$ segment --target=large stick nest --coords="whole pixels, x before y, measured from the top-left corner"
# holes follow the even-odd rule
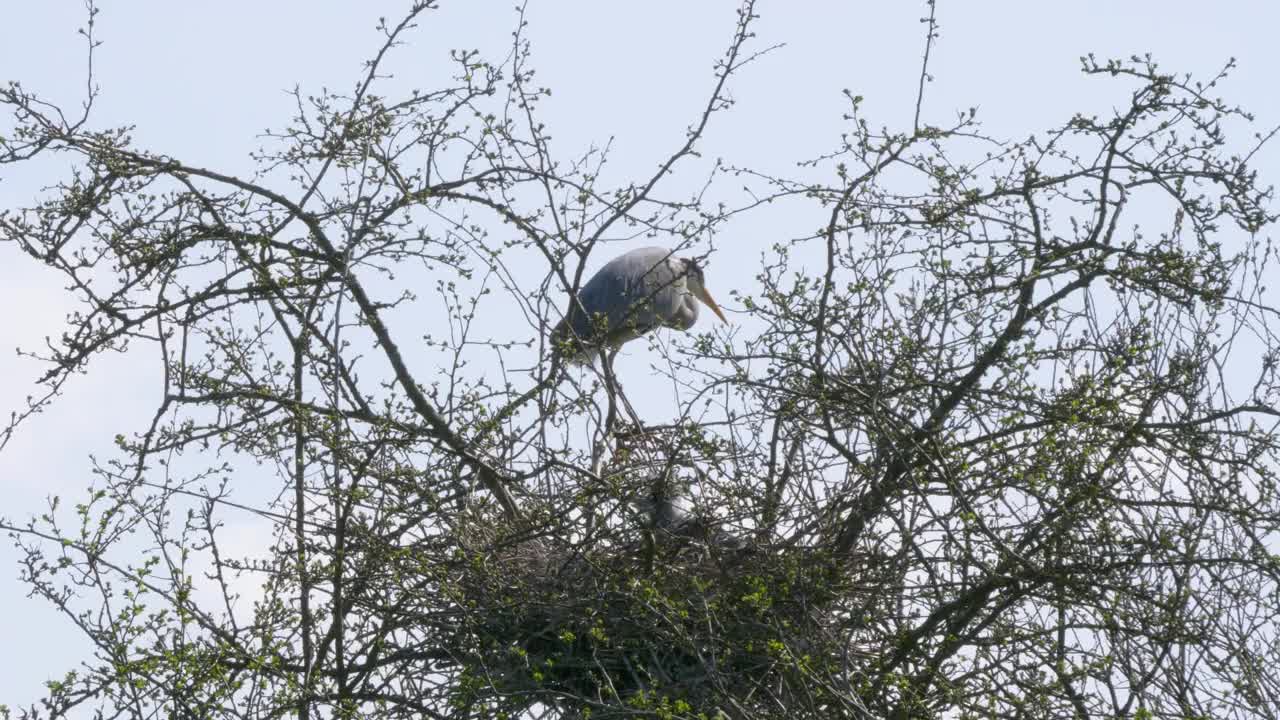
[[[794,547],[765,547],[711,537],[696,538],[637,528],[630,538],[588,553],[546,537],[507,542],[478,529],[476,536],[489,536],[467,553],[448,582],[464,618],[448,641],[449,653],[471,681],[462,683],[470,697],[465,700],[515,709],[539,704],[558,707],[574,716],[606,717],[616,711],[674,717],[718,714],[798,717],[802,707],[826,717],[859,716],[847,692],[859,663],[854,646],[859,632],[876,610],[875,581],[865,563],[837,563],[821,551]]]

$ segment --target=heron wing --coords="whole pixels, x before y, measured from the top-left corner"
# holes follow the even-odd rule
[[[583,286],[567,317],[567,323],[577,337],[585,339],[595,336],[602,322],[606,337],[613,341],[617,336],[636,336],[663,324],[676,310],[673,303],[677,293],[672,285],[678,279],[667,261],[671,255],[666,248],[650,247],[628,252],[609,262]]]

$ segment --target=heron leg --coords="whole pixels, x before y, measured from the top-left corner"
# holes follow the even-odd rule
[[[643,430],[644,426],[637,413],[627,397],[614,371],[614,362],[621,349],[621,346],[602,351],[603,365],[608,390],[613,397],[619,398],[628,416],[637,430]]]
[[[614,368],[614,362],[619,352],[618,348],[600,349],[601,364],[606,384],[606,389],[611,399],[617,397],[623,397],[621,385],[617,378]]]

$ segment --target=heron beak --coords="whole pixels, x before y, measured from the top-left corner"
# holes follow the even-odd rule
[[[704,287],[698,286],[696,290],[697,297],[714,312],[715,315],[724,323],[728,322],[718,305],[711,296],[709,292]]]

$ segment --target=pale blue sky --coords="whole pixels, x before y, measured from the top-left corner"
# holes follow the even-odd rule
[[[135,124],[138,145],[232,173],[249,173],[258,132],[282,125],[292,107],[286,89],[349,88],[379,40],[372,27],[378,15],[396,16],[406,2],[233,1],[198,3],[136,0],[102,3],[96,78],[102,90],[94,125]],[[1280,7],[1270,2],[1125,1],[1031,2],[1024,0],[939,0],[941,39],[934,52],[925,118],[943,124],[959,109],[977,106],[988,133],[1016,139],[1062,122],[1076,110],[1106,113],[1125,88],[1080,77],[1078,56],[1090,52],[1105,57],[1151,52],[1167,69],[1208,75],[1234,55],[1241,65],[1220,94],[1256,112],[1260,131],[1280,123],[1275,75],[1280,66]],[[614,136],[613,179],[642,176],[680,142],[711,84],[711,66],[732,34],[735,3],[720,0],[678,1],[531,0],[529,15],[538,79],[555,90],[542,115],[564,157]],[[922,43],[923,2],[761,2],[758,42],[787,44],[739,76],[731,94],[739,103],[710,127],[704,153],[766,171],[790,173],[792,163],[834,149],[841,131],[842,87],[866,97],[865,112],[873,124],[901,127],[910,122]],[[154,405],[151,364],[109,355],[70,388],[56,409],[32,421],[0,456],[0,513],[14,519],[38,510],[46,494],[77,491],[87,483],[88,453],[107,451],[115,433],[137,428]],[[81,2],[11,2],[0,11],[0,80],[16,79],[53,100],[75,104],[82,95]],[[84,643],[44,606],[26,598],[6,542],[0,554],[0,665],[0,703],[23,706],[41,696],[41,683],[74,665]],[[14,345],[31,346],[58,330],[60,317],[70,307],[57,282],[0,244],[0,303],[9,310],[0,328],[0,412],[7,413],[27,394],[38,367],[13,357]],[[514,21],[510,2],[445,1],[390,63],[397,76],[389,88],[432,87],[450,47],[476,47],[500,61]],[[710,287],[724,301],[730,287],[750,292],[757,252],[772,242],[771,232],[799,232],[816,224],[806,219],[778,215],[730,228],[709,273]],[[0,208],[23,203],[38,194],[41,178],[0,168]],[[1280,146],[1271,146],[1254,163],[1268,181],[1280,178]],[[643,364],[643,349],[623,361]],[[521,325],[507,331],[513,338],[529,331]]]

